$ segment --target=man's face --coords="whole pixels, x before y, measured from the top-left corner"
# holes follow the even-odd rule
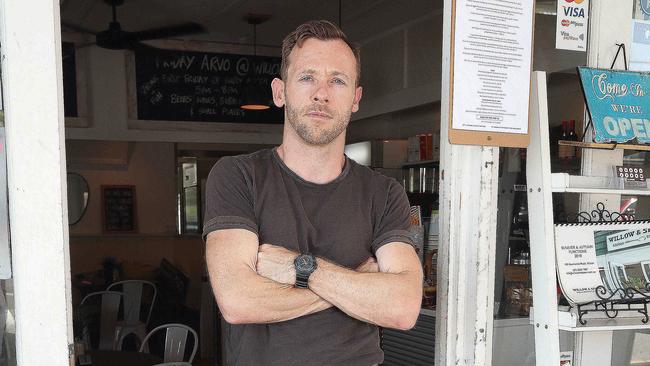
[[[280,107],[285,105],[285,121],[305,143],[312,145],[327,145],[341,135],[348,125],[352,113],[358,110],[362,89],[356,86],[356,60],[352,52],[345,42],[338,40],[323,41],[312,38],[305,41],[301,47],[296,46],[290,54],[286,80],[275,79],[272,85],[275,104]]]

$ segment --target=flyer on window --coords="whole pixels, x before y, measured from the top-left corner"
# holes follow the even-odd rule
[[[555,243],[558,279],[564,295],[571,304],[581,304],[599,300],[595,289],[602,285],[606,292],[601,293],[601,297],[608,297],[619,289],[632,288],[642,293],[646,292],[646,286],[650,281],[650,221],[629,222],[559,224],[555,226]]]

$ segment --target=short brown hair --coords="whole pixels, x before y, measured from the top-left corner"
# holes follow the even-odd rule
[[[304,42],[310,38],[315,38],[319,40],[340,40],[344,42],[348,45],[355,57],[356,61],[356,68],[357,74],[356,83],[358,86],[360,79],[361,64],[360,57],[360,50],[358,46],[347,39],[347,37],[339,27],[326,20],[313,20],[302,24],[284,38],[282,45],[281,78],[287,80],[287,75],[289,63],[289,56],[295,46],[301,47]]]

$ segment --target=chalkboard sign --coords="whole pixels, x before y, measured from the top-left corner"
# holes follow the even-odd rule
[[[135,65],[137,96],[137,116],[141,120],[188,121],[250,123],[283,123],[283,110],[273,105],[270,85],[273,78],[279,76],[281,58],[269,57],[172,50],[147,50],[135,52]],[[240,109],[245,93],[254,89],[271,108],[266,110],[252,111]]]
[[[136,231],[136,223],[135,186],[102,186],[102,203],[104,231],[111,232],[132,232]]]
[[[62,67],[63,81],[64,103],[64,113],[65,117],[78,117],[77,102],[76,71],[76,61],[74,44],[69,42],[62,42]]]

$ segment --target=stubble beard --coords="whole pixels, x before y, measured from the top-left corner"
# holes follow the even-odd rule
[[[292,128],[303,141],[309,145],[320,146],[329,144],[345,131],[349,122],[351,115],[351,109],[340,115],[325,107],[309,106],[303,108],[299,110],[293,107],[289,101],[285,103],[287,120]],[[302,118],[309,110],[315,110],[326,111],[333,119],[326,124],[332,124],[329,128],[326,126],[320,127],[319,124],[307,122],[307,117]]]

